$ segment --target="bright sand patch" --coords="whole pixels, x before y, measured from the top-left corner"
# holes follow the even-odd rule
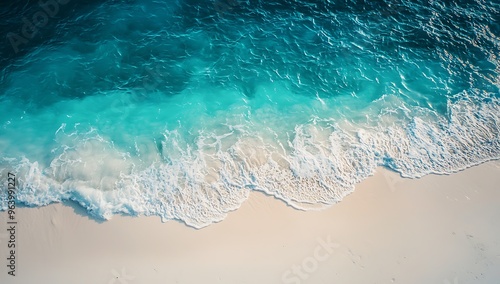
[[[253,192],[245,203],[221,222],[196,231],[178,222],[161,223],[158,217],[128,217],[116,216],[110,221],[100,223],[88,218],[81,209],[56,204],[40,208],[18,208],[16,213],[19,222],[16,234],[18,248],[17,255],[16,277],[7,276],[6,259],[7,255],[6,212],[0,213],[0,254],[1,258],[0,283],[86,283],[232,283],[312,283],[440,283],[500,283],[500,162],[494,161],[448,176],[431,175],[420,179],[402,179],[395,173],[379,168],[376,174],[357,186],[355,192],[327,210],[303,212],[287,207],[284,203],[261,193]]]

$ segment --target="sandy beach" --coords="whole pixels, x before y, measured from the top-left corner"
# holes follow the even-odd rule
[[[376,174],[357,186],[355,192],[327,210],[303,212],[289,207],[282,202],[258,192],[253,192],[241,208],[231,213],[222,222],[197,230],[175,221],[163,223],[156,217],[139,217],[115,216],[111,221],[101,222],[90,218],[77,206],[52,205],[41,208],[17,208],[17,245],[15,278],[7,274],[7,212],[0,213],[1,234],[0,253],[3,259],[0,271],[0,283],[129,283],[270,283],[434,283],[438,284],[487,283],[500,283],[500,162],[494,161],[448,176],[429,175],[420,179],[404,179],[395,173],[379,168]]]

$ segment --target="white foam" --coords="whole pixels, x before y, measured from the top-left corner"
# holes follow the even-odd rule
[[[378,166],[386,166],[406,177],[416,178],[430,173],[449,174],[486,161],[500,158],[500,103],[494,98],[488,103],[463,100],[449,104],[449,116],[430,120],[416,117],[406,124],[399,126],[393,123],[387,126],[348,127],[344,124],[321,123],[315,120],[310,123],[297,125],[286,146],[271,137],[263,137],[243,126],[232,128],[201,132],[195,144],[187,143],[177,131],[166,132],[162,142],[161,161],[153,159],[149,165],[141,167],[138,158],[132,158],[119,151],[104,138],[85,140],[61,151],[48,167],[43,168],[39,163],[24,158],[16,161],[3,159],[19,174],[20,184],[17,200],[31,206],[38,206],[67,199],[75,200],[97,217],[108,219],[114,214],[121,213],[136,215],[159,215],[164,220],[180,220],[191,226],[199,228],[224,219],[228,212],[239,207],[251,190],[259,190],[283,200],[293,207],[306,210],[322,208],[340,201],[354,189],[354,185],[372,174]],[[239,138],[235,141],[232,131],[239,131]],[[2,198],[1,209],[6,210],[6,201]]]

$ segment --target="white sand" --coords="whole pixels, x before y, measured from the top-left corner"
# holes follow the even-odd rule
[[[406,283],[451,283],[500,283],[500,161],[484,164],[450,176],[428,176],[418,180],[402,179],[396,174],[382,169],[374,176],[357,186],[356,191],[340,203],[326,210],[303,212],[287,207],[284,203],[259,193],[253,193],[240,209],[232,213],[223,221],[200,230],[195,230],[177,222],[161,223],[157,217],[142,217],[136,218],[116,216],[111,221],[100,223],[90,219],[80,209],[56,204],[41,208],[17,208],[18,228],[16,235],[18,244],[16,277],[7,276],[6,257],[6,212],[0,213],[0,257],[0,283],[45,283],[56,284],[91,283],[153,284],[186,283],[257,283],[261,284],[288,283]]]

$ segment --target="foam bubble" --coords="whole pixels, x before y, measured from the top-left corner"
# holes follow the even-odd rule
[[[265,140],[242,135],[231,147],[221,147],[222,141],[231,134],[219,135],[212,132],[198,136],[198,148],[184,142],[178,131],[166,132],[162,141],[164,161],[158,161],[143,169],[131,167],[132,161],[125,159],[105,141],[86,141],[71,149],[67,149],[52,162],[49,167],[43,168],[35,161],[31,162],[25,158],[20,161],[4,160],[20,173],[19,201],[32,206],[38,206],[67,199],[75,200],[97,217],[108,219],[114,214],[123,213],[137,215],[159,215],[164,220],[180,220],[191,226],[199,228],[223,219],[229,211],[238,208],[252,190],[258,190],[274,196],[299,209],[318,209],[338,202],[352,191],[356,183],[373,174],[377,166],[386,166],[406,177],[420,177],[429,173],[448,174],[490,160],[500,158],[500,123],[498,102],[473,104],[466,100],[450,104],[450,119],[442,118],[432,123],[417,117],[403,127],[395,125],[389,127],[345,129],[339,126],[327,127],[321,123],[302,124],[295,127],[293,139],[288,140],[288,150],[276,148],[272,145],[266,145]],[[6,209],[6,203],[2,202],[2,209]]]

